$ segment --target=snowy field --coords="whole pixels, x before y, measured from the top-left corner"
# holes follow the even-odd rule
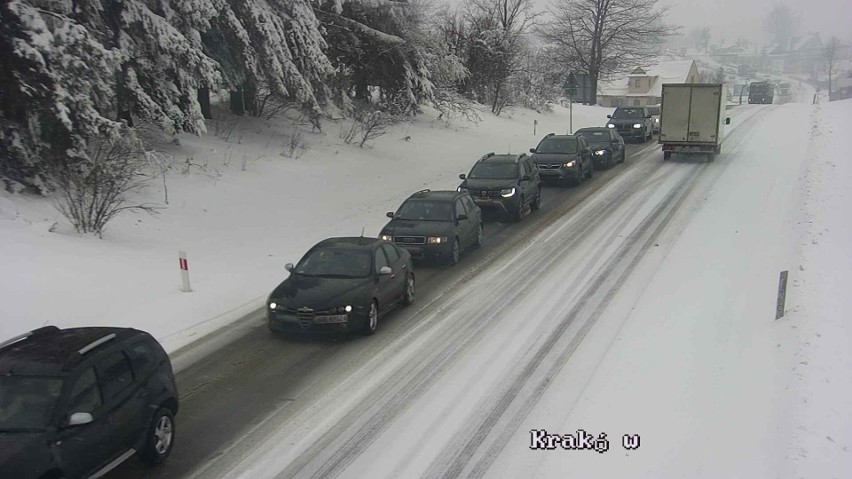
[[[6,274],[0,275],[0,299],[5,317],[0,326],[0,339],[48,324],[60,326],[101,325],[131,326],[150,331],[170,352],[261,307],[268,293],[287,275],[284,264],[297,261],[308,247],[329,236],[375,236],[387,220],[384,213],[395,210],[407,196],[421,189],[456,189],[459,173],[467,173],[477,158],[488,152],[525,152],[549,132],[567,132],[570,120],[567,108],[558,107],[550,115],[524,110],[497,118],[484,111],[479,125],[458,122],[448,126],[430,113],[394,128],[368,149],[346,144],[338,137],[339,125],[329,121],[321,134],[311,133],[310,127],[301,127],[306,151],[297,159],[283,157],[293,126],[285,121],[269,123],[244,119],[236,126],[228,119],[208,121],[209,133],[203,137],[181,136],[181,147],[165,146],[174,157],[174,167],[167,177],[168,207],[155,216],[129,213],[109,224],[103,240],[76,234],[50,201],[29,199],[0,192],[0,233],[4,237],[0,260]],[[601,126],[613,109],[575,105],[572,127]],[[181,293],[177,251],[187,251],[193,293]],[[164,204],[165,192],[159,179],[152,182],[144,200]]]

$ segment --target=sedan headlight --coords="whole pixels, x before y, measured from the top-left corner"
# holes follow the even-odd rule
[[[505,198],[511,197],[515,195],[516,191],[514,187],[507,189],[502,189],[500,192],[501,196]]]
[[[602,156],[606,154],[606,150],[597,150],[596,152],[595,150],[595,155]]]
[[[575,166],[576,162],[576,160],[571,160],[573,161],[567,162],[564,165],[564,166],[569,168]]]
[[[606,126],[609,128],[615,128],[615,125],[610,123],[609,122]]]
[[[427,243],[430,244],[442,244],[447,243],[448,239],[447,237],[437,237],[431,236],[427,238]]]
[[[393,235],[383,234],[379,237],[383,240],[386,241],[393,242]]]
[[[460,186],[460,187],[457,188],[457,191],[464,193],[467,193],[468,191],[468,189]]]
[[[277,308],[277,303],[274,302],[270,302],[269,304],[269,308],[273,310]]]
[[[342,306],[334,308],[331,308],[330,313],[335,314],[342,314],[346,313],[351,312],[352,308],[350,305],[345,305],[347,306]]]
[[[637,129],[642,127],[642,124],[638,123],[634,123],[636,124],[633,124],[633,128],[637,128]]]

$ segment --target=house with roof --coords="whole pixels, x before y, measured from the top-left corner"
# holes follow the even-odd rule
[[[598,104],[607,107],[630,106],[643,106],[660,104],[662,100],[662,84],[667,83],[694,83],[699,82],[699,73],[694,60],[660,61],[654,68],[637,67],[627,76],[611,81],[598,83]]]

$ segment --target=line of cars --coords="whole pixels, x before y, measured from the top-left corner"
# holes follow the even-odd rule
[[[267,301],[267,323],[270,330],[283,333],[328,333],[359,332],[366,335],[374,334],[380,320],[394,309],[412,304],[415,298],[416,276],[413,266],[414,260],[437,261],[455,266],[464,252],[481,247],[483,243],[483,210],[493,210],[515,221],[521,221],[525,214],[537,211],[541,207],[542,185],[549,183],[573,185],[592,177],[595,169],[604,169],[625,161],[625,141],[613,126],[582,128],[571,135],[548,134],[527,154],[487,154],[478,159],[467,174],[458,175],[462,182],[456,190],[442,191],[421,190],[409,196],[396,211],[387,213],[389,221],[381,230],[377,238],[357,237],[330,238],[315,244],[296,264],[288,263],[285,267],[290,274],[272,292]]]

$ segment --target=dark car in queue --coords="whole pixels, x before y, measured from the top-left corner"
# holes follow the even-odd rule
[[[169,456],[175,443],[175,416],[178,411],[179,398],[170,359],[160,345],[149,333],[129,328],[107,327],[84,327],[60,329],[55,326],[45,326],[0,343],[0,478],[28,479],[101,477],[137,453],[149,465],[161,464]]]
[[[456,191],[438,191],[422,190],[408,197],[396,212],[388,212],[387,216],[392,219],[381,229],[380,238],[392,242],[405,249],[416,259],[442,261],[452,265],[458,262],[462,253],[468,249],[481,246],[483,238],[482,212],[467,193]]]
[[[539,209],[541,202],[541,177],[531,158],[525,154],[500,154],[488,153],[478,160],[467,175],[462,174],[458,177],[465,181],[457,188],[461,192],[468,192],[478,206],[483,209],[494,209],[508,215],[514,221],[520,221],[527,210],[534,211]]]
[[[598,169],[608,168],[617,163],[623,163],[625,159],[625,145],[624,141],[614,129],[602,127],[590,127],[577,130],[574,134],[585,139],[592,151],[592,156],[594,164]]]
[[[533,153],[532,160],[539,171],[542,182],[566,184],[570,182],[577,184],[581,183],[584,179],[592,177],[594,168],[591,150],[583,137],[575,135],[557,135],[549,132],[540,142],[537,147],[529,150]]]
[[[634,107],[617,107],[611,115],[607,115],[608,120],[606,127],[615,129],[625,140],[630,139],[636,140],[643,143],[649,140],[653,137],[653,123],[652,116],[647,107],[638,106]]]
[[[647,111],[651,114],[652,126],[652,133],[656,134],[660,133],[661,105],[646,105]]]
[[[291,275],[275,288],[267,300],[267,319],[269,329],[275,332],[304,332],[308,333],[337,332],[360,332],[369,336],[376,331],[379,320],[398,306],[407,306],[413,303],[415,295],[415,277],[409,252],[389,242],[377,238],[355,237],[342,237],[323,240],[311,248],[295,266],[289,262],[285,268]]]

